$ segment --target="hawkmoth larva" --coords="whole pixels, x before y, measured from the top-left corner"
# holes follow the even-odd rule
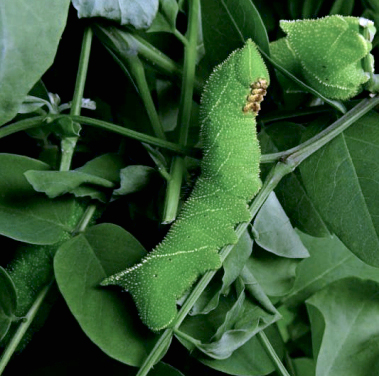
[[[215,68],[204,90],[201,103],[203,158],[201,164],[201,173],[189,198],[184,205],[182,211],[163,241],[139,263],[104,280],[101,285],[118,285],[131,293],[137,306],[141,318],[145,324],[155,331],[168,327],[173,321],[177,313],[176,300],[184,294],[199,276],[209,270],[215,270],[222,266],[218,252],[220,248],[228,244],[235,244],[238,239],[234,229],[238,223],[251,221],[251,217],[247,204],[258,191],[261,185],[259,174],[260,150],[256,135],[256,125],[255,118],[258,112],[269,82],[267,69],[254,43],[249,40],[242,49],[236,50],[221,64]]]

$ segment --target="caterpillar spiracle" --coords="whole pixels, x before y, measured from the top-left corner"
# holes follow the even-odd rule
[[[216,67],[211,75],[202,95],[201,106],[203,158],[201,162],[201,173],[189,198],[163,241],[137,264],[105,279],[101,285],[117,285],[132,294],[142,320],[151,330],[157,331],[170,326],[177,314],[176,301],[188,290],[198,277],[207,271],[219,269],[222,265],[218,251],[225,245],[237,243],[238,239],[235,230],[237,224],[252,220],[247,204],[256,194],[262,185],[259,176],[260,150],[256,135],[256,123],[255,119],[269,83],[268,71],[254,43],[249,39],[243,48],[236,50],[222,63]]]

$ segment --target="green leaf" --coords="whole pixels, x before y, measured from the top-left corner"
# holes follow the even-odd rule
[[[84,233],[68,241],[59,248],[54,261],[54,267],[58,285],[71,311],[84,331],[92,341],[111,357],[130,365],[137,366],[141,365],[147,353],[151,350],[156,338],[140,321],[133,302],[127,294],[100,287],[100,282],[106,277],[124,268],[129,267],[139,261],[146,252],[137,240],[122,228],[112,224],[101,224],[90,228]]]
[[[77,9],[79,18],[97,17],[101,17],[118,22],[122,25],[131,25],[138,29],[145,29],[149,27],[153,21],[158,11],[159,0],[106,0],[108,1],[100,0],[72,0],[73,6]]]
[[[74,122],[69,118],[60,118],[62,119],[58,119],[52,123],[50,128],[59,138],[74,137],[78,137],[80,134],[81,129],[81,125],[75,122]]]
[[[370,265],[379,266],[379,241],[378,237],[379,225],[377,190],[379,179],[379,170],[378,166],[379,154],[379,130],[377,126],[379,119],[379,114],[372,112],[363,117],[347,130],[330,142],[324,147],[305,160],[300,166],[301,175],[308,194],[324,220],[328,226],[354,254]]]
[[[253,243],[248,231],[245,231],[239,239],[238,243],[233,248],[223,263],[223,268],[224,272],[221,285],[216,280],[216,283],[211,283],[196,302],[191,311],[191,315],[206,314],[217,307],[219,300],[221,294],[227,294],[232,283],[237,279],[245,265],[252,251],[252,247]]]
[[[229,358],[221,360],[213,359],[205,356],[201,353],[193,352],[192,355],[196,357],[202,363],[212,368],[224,373],[234,375],[259,376],[268,374],[275,370],[272,362],[256,337],[252,337],[247,343],[235,351]],[[208,315],[202,318],[203,324],[194,322],[190,327],[186,325],[186,333],[190,332],[198,338],[204,338],[204,341],[211,336],[210,330],[215,321],[208,319]],[[273,325],[264,330],[266,334],[280,358],[283,353],[283,345],[279,334]],[[194,345],[182,338],[178,338],[181,343],[190,351],[194,350]]]
[[[290,258],[302,258],[309,257],[309,253],[302,243],[299,237],[292,226],[287,216],[279,202],[274,192],[272,192],[268,197],[255,218],[253,226],[253,231],[255,240],[258,245],[268,251],[280,256]]]
[[[163,362],[158,362],[152,369],[149,373],[150,376],[184,376],[180,371],[170,365]]]
[[[76,188],[83,184],[88,184],[95,185],[107,188],[113,188],[115,184],[108,180],[100,178],[96,176],[80,172],[74,170],[70,171],[36,171],[30,170],[25,173],[25,176],[29,182],[37,192],[44,192],[48,197],[53,198],[57,197],[66,193],[73,193]]]
[[[306,0],[300,3],[302,3],[302,11],[301,18],[307,19],[308,18],[314,18],[318,16],[319,12],[324,0]]]
[[[177,0],[159,0],[159,9],[157,14],[150,27],[146,32],[175,32],[176,28],[176,18],[179,10]]]
[[[338,15],[336,14],[347,16],[352,15],[353,10],[354,6],[355,0],[335,0],[331,9],[329,13],[331,15]]]
[[[379,345],[378,339],[379,335],[379,282],[350,278],[337,281],[308,299],[306,303],[310,317],[312,332],[313,351],[316,362],[316,376],[365,376],[373,374],[373,370],[378,369]]]
[[[187,328],[193,328],[194,323],[200,324],[198,320],[206,321],[206,325],[215,330],[211,338],[204,340],[204,335],[200,335],[200,339],[192,339],[191,344],[211,358],[220,360],[229,358],[234,352],[250,340],[256,334],[261,331],[281,317],[279,313],[271,303],[258,284],[256,280],[249,270],[246,267],[242,270],[241,277],[237,282],[237,295],[229,294],[228,297],[221,300],[217,308],[209,313],[206,317],[202,316],[196,316],[188,318],[184,323],[181,328],[185,332],[190,335],[192,330]]]
[[[246,265],[257,280],[260,285],[267,295],[275,297],[283,296],[289,293],[289,291],[293,288],[296,274],[296,268],[300,261],[301,260],[276,256],[275,254],[268,252],[255,246],[252,257],[248,260]]]
[[[70,0],[6,0],[1,2],[0,9],[1,14],[0,25],[0,49],[1,53],[0,62],[0,126],[13,118],[17,113],[21,104],[28,93],[53,62],[62,33],[66,23],[68,9]]]
[[[43,194],[37,194],[33,188],[25,178],[24,173],[29,170],[34,170],[45,171],[51,169],[48,165],[37,160],[23,156],[8,154],[0,154],[0,234],[21,241],[34,244],[53,244],[68,236],[74,229],[76,224],[82,213],[80,206],[71,198],[64,198],[53,200],[49,199]]]
[[[265,51],[269,53],[268,37],[265,27],[259,14],[253,3],[249,0],[201,0],[202,24],[206,54],[205,58],[201,63],[201,65],[212,67],[220,63],[234,50],[241,47],[246,40],[250,38]]]
[[[100,156],[88,162],[81,167],[70,171],[35,171],[31,170],[26,172],[25,176],[29,182],[37,192],[44,192],[48,197],[53,198],[68,193],[72,193],[77,197],[91,196],[89,197],[98,199],[103,202],[107,201],[104,193],[100,191],[97,187],[112,188],[120,181],[120,171],[125,164],[120,156],[116,154],[109,153]]]
[[[379,273],[377,268],[369,266],[360,260],[350,252],[336,236],[325,238],[315,238],[299,232],[300,238],[308,250],[311,256],[307,259],[303,260],[297,267],[295,284],[292,290],[281,302],[289,307],[296,307],[304,302],[310,296],[336,280],[348,277],[368,278],[379,282]]]
[[[0,341],[2,340],[8,331],[13,320],[17,307],[17,295],[14,283],[8,273],[0,265]]]
[[[309,84],[326,97],[333,99],[345,100],[353,97],[362,90],[362,85],[368,81],[369,77],[363,63],[365,57],[369,55],[372,46],[369,40],[365,39],[362,34],[361,20],[357,17],[346,17],[335,15],[313,20],[281,21],[280,26],[287,35],[286,40],[301,65],[302,75]]]
[[[121,181],[120,188],[113,192],[114,196],[124,195],[140,191],[142,189],[150,182],[151,175],[155,170],[151,167],[139,165],[134,165],[126,167],[120,171]]]
[[[307,358],[297,358],[292,360],[293,364],[294,364],[294,368],[296,372],[296,375],[301,376],[315,376],[315,365],[313,359]]]
[[[294,226],[307,233],[314,236],[328,236],[330,235],[326,225],[307,194],[301,181],[301,177],[297,170],[285,176],[276,187],[275,191],[280,203]],[[302,142],[302,135],[304,134],[305,128],[299,124],[283,121],[264,127],[259,134],[259,140],[263,154],[284,151],[296,146]],[[261,165],[262,173],[266,173],[265,165]]]

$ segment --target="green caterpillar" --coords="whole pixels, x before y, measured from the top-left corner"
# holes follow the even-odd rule
[[[247,204],[259,190],[261,186],[259,175],[260,150],[256,135],[256,123],[255,119],[269,83],[268,71],[254,43],[249,40],[242,49],[236,50],[221,64],[215,68],[204,90],[201,106],[203,155],[201,166],[201,173],[189,198],[186,202],[177,220],[172,226],[165,239],[149,254],[137,264],[104,280],[101,285],[118,285],[132,294],[142,320],[151,330],[158,331],[171,325],[177,313],[176,300],[186,292],[199,276],[210,270],[215,270],[221,267],[222,263],[218,252],[220,248],[228,244],[235,244],[238,239],[234,229],[238,223],[251,221],[251,217]]]

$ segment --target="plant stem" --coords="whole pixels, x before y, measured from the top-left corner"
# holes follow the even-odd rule
[[[364,99],[358,103],[358,104],[336,121],[321,132],[303,143],[295,147],[282,152],[263,155],[261,159],[261,163],[271,163],[281,159],[283,160],[288,159],[287,163],[292,162],[296,168],[302,161],[343,132],[345,130],[351,125],[379,104],[379,96],[368,99]]]
[[[125,50],[127,54],[132,50],[138,53],[139,57],[168,76],[182,77],[182,68],[167,56],[140,36],[113,26],[108,26],[106,27],[99,24],[94,25],[94,31],[101,41],[118,55],[122,62],[125,56]],[[195,78],[195,88],[197,92],[200,92],[204,84],[199,80]],[[182,42],[186,46],[187,43]]]
[[[197,51],[199,14],[200,8],[200,0],[190,0],[190,6],[188,28],[188,42],[185,49],[182,88],[178,119],[178,126],[180,130],[179,139],[179,145],[185,147],[187,143],[188,133],[191,117],[193,94],[195,79],[195,74]],[[165,200],[163,219],[163,223],[171,223],[176,217],[183,175],[185,168],[183,157],[180,156],[173,158],[171,172],[171,179],[168,183]]]
[[[93,33],[91,28],[87,27],[84,32],[78,70],[72,103],[70,113],[70,115],[80,115],[85,83],[87,74]],[[70,137],[63,137],[61,141],[61,151],[62,153],[60,165],[60,171],[69,171],[78,137],[68,136]]]
[[[173,333],[173,329],[168,327],[159,338],[157,342],[146,359],[136,375],[137,376],[146,376],[153,366],[159,361],[170,344],[172,339]]]
[[[125,60],[130,64],[128,64],[134,79],[136,80],[137,88],[145,107],[153,129],[155,136],[164,140],[166,137],[161,123],[158,115],[146,80],[145,71],[144,67],[141,61],[137,55],[129,55]]]
[[[290,375],[282,363],[264,332],[265,331],[261,331],[257,333],[257,337],[265,351],[272,361],[277,371],[280,376],[290,376]]]
[[[327,128],[310,139],[291,150],[290,154],[287,159],[287,163],[291,163],[296,167],[305,159],[340,134],[355,122],[376,106],[379,105],[379,96],[368,99],[364,99],[343,116]]]
[[[20,131],[23,131],[34,128],[41,125],[48,118],[47,114],[42,116],[38,116],[22,120],[19,121],[0,128],[0,138],[2,138]]]
[[[83,233],[88,225],[95,212],[97,208],[98,207],[94,204],[92,204],[87,207],[85,212],[83,215],[83,216],[78,223],[74,231],[73,230],[73,235],[75,234]]]
[[[182,180],[183,175],[185,168],[185,162],[184,157],[178,156],[174,156],[171,162],[170,177],[168,181],[166,192],[164,210],[162,221],[163,224],[168,224],[174,221],[177,213],[181,190]]]
[[[19,344],[26,332],[30,326],[38,311],[52,284],[49,284],[42,289],[37,296],[33,304],[30,308],[26,316],[22,320],[17,330],[8,344],[4,351],[2,356],[0,360],[0,375],[1,375]]]
[[[182,34],[176,29],[175,29],[173,33],[177,38],[179,40],[183,43],[184,46],[186,46],[188,42],[185,36]]]
[[[181,154],[190,155],[194,154],[190,149],[168,141],[159,139],[155,137],[151,136],[132,130],[101,120],[83,116],[59,115],[50,115],[47,119],[53,120],[66,117],[70,118],[74,121],[93,126],[101,128],[123,136],[129,137],[152,145],[161,147],[175,152]]]

